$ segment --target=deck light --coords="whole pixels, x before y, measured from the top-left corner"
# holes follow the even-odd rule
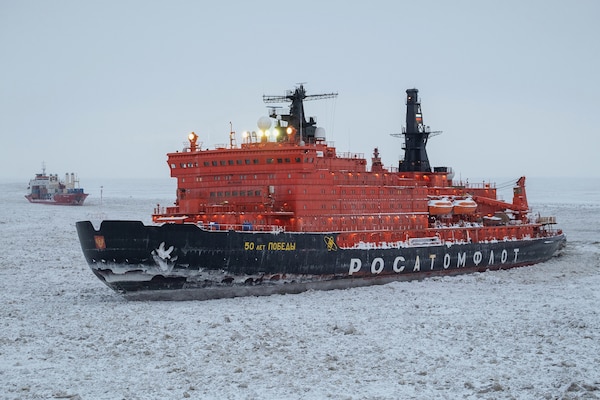
[[[191,132],[188,136],[188,137],[190,144],[190,151],[196,151],[197,147],[197,141],[198,135],[195,134],[195,132]]]

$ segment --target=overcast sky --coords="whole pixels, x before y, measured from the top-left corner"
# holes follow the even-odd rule
[[[428,153],[433,166],[451,166],[462,177],[600,176],[600,22],[600,1],[507,0],[503,1],[291,1],[34,1],[0,0],[0,177],[26,181],[46,163],[48,173],[76,172],[83,184],[87,178],[160,178],[169,176],[165,153],[181,149],[189,131],[196,131],[205,148],[227,142],[231,121],[236,132],[255,129],[257,120],[268,112],[261,95],[282,95],[304,81],[308,94],[339,92],[338,98],[305,102],[306,115],[315,116],[339,151],[363,152],[368,159],[377,145],[386,166],[396,165],[402,154],[402,140],[389,135],[400,132],[405,118],[405,89],[419,88],[425,124],[444,133],[429,140]]]

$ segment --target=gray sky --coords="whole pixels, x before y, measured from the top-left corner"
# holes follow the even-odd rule
[[[507,0],[503,1],[377,1],[359,2],[310,0],[300,2],[264,1],[22,1],[0,0],[0,177],[26,181],[46,163],[48,173],[76,172],[84,184],[86,178],[168,178],[165,153],[180,150],[189,131],[196,131],[205,147],[228,142],[229,122],[237,133],[255,128],[258,118],[268,113],[261,95],[281,95],[303,81],[309,94],[339,92],[337,99],[305,102],[306,114],[315,116],[339,151],[363,152],[368,159],[377,145],[386,166],[398,165],[402,141],[389,135],[400,132],[405,118],[405,89],[419,88],[425,124],[444,133],[431,139],[428,148],[431,164],[450,166],[463,178],[476,177],[600,176],[600,72],[600,1]]]

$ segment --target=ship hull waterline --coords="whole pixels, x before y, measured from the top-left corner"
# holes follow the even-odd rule
[[[83,253],[94,274],[109,287],[131,300],[196,300],[291,293],[298,293],[309,290],[329,290],[373,285],[405,280],[416,280],[435,276],[463,274],[531,265],[548,260],[562,248],[566,240],[564,235],[518,240],[426,245],[359,245],[352,248],[339,248],[336,243],[337,233],[244,232],[236,231],[209,231],[192,224],[167,224],[160,226],[148,226],[138,221],[103,221],[98,231],[90,221],[79,221],[76,225]]]
[[[89,194],[79,194],[75,195],[69,194],[56,194],[53,198],[49,199],[37,199],[32,197],[31,195],[25,196],[27,200],[31,203],[41,204],[56,205],[81,206],[84,202],[88,195]]]

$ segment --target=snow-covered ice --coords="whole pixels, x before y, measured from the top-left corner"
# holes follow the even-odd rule
[[[83,207],[65,207],[30,204],[24,198],[26,182],[0,182],[0,326],[0,399],[200,399],[433,399],[592,399],[600,397],[600,182],[540,181],[528,180],[530,205],[544,215],[555,215],[570,241],[562,256],[533,267],[346,290],[189,302],[128,302],[100,282],[86,265],[75,231],[76,220],[141,219],[148,224],[153,207],[172,203],[175,191],[172,181],[125,181],[81,182],[91,195]]]

